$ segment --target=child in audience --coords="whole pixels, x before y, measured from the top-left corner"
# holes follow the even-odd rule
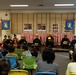
[[[8,56],[12,56],[16,58],[17,59],[16,63],[17,63],[15,67],[20,67],[19,63],[18,62],[18,55],[14,53],[15,47],[13,46],[9,46],[8,50],[8,54],[5,55]]]
[[[15,47],[13,46],[9,46],[8,50],[8,54],[5,55],[8,56],[13,56],[17,58],[18,60],[18,55],[14,53]]]
[[[66,74],[67,75],[71,75],[68,73],[75,72],[76,72],[76,51],[74,51],[72,55],[72,62],[69,63],[67,67]]]
[[[52,62],[55,60],[55,55],[54,51],[50,48],[47,48],[43,51],[42,56],[42,61],[39,60],[38,63],[37,72],[55,72],[57,74],[55,75],[59,75],[59,65],[55,63]]]
[[[9,60],[4,58],[0,58],[0,75],[8,75],[9,72],[11,67],[10,65],[10,61]]]
[[[23,45],[22,48],[23,49],[22,56],[32,56],[31,52],[30,51],[29,49],[28,51],[28,46],[27,45]]]

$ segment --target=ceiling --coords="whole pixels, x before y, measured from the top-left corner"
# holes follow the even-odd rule
[[[13,9],[35,9],[39,10],[48,9],[56,9],[54,10],[59,9],[68,9],[66,10],[72,9],[76,9],[76,4],[76,0],[0,0],[0,9],[10,9],[8,10]],[[70,7],[56,7],[53,5],[58,3],[59,4],[64,4],[62,3],[69,4],[75,4],[74,6]],[[16,8],[12,7],[12,8],[8,5],[13,5],[15,4],[19,5],[20,4],[28,4],[30,6],[28,7],[22,7],[24,8],[18,7]]]

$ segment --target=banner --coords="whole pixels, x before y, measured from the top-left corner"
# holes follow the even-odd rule
[[[10,20],[2,20],[2,30],[10,30]]]
[[[74,30],[74,20],[66,20],[66,23],[65,30]]]

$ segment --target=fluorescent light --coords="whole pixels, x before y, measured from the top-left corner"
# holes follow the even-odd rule
[[[10,5],[10,7],[28,7],[28,5]]]
[[[74,6],[74,4],[54,4],[54,6]]]

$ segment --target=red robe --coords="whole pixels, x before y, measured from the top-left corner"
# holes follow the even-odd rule
[[[17,38],[13,38],[14,46],[15,47],[17,48],[18,39]]]

